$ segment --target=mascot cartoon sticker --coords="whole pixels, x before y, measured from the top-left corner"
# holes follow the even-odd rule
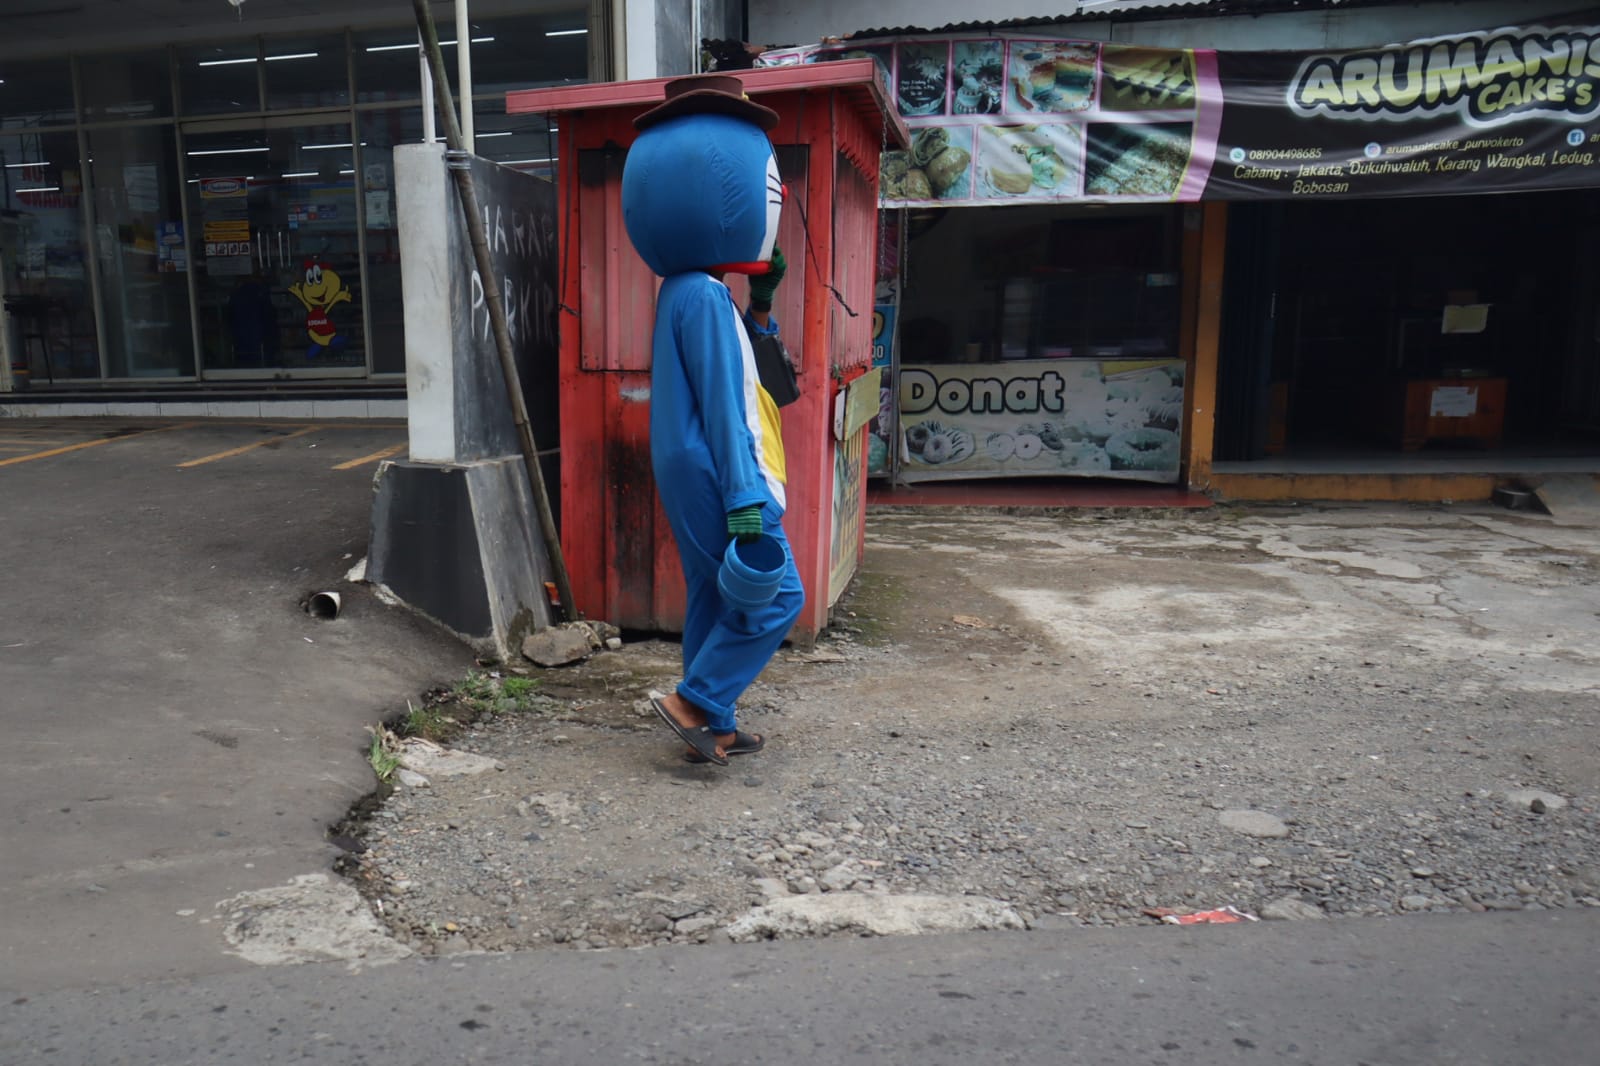
[[[738,77],[704,74],[668,82],[663,103],[634,120],[639,135],[627,154],[622,181],[624,227],[641,259],[661,278],[653,336],[650,441],[656,487],[677,543],[687,590],[682,646],[684,677],[674,694],[653,700],[657,713],[690,747],[690,759],[726,765],[727,756],[753,753],[765,739],[736,729],[735,702],[766,665],[801,612],[805,594],[780,521],[786,507],[784,457],[778,408],[760,384],[751,342],[723,276],[730,272],[762,275],[769,270],[785,194],[767,132],[777,124],[777,113],[749,100]],[[746,563],[745,550],[762,560],[764,598],[746,594],[724,569],[725,557]]]
[[[304,264],[304,281],[295,283],[289,290],[304,306],[307,312],[306,329],[310,344],[307,351],[307,360],[314,360],[327,350],[343,350],[348,338],[338,333],[328,314],[329,309],[341,303],[350,302],[354,297],[330,265],[307,259]]]

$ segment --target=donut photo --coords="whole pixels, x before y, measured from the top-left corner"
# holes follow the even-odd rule
[[[1178,463],[1179,435],[1169,430],[1147,427],[1124,431],[1110,438],[1105,445],[1105,452],[1109,459],[1112,469],[1149,472],[1176,470]]]
[[[911,462],[934,466],[959,463],[973,456],[976,451],[976,439],[971,431],[955,426],[947,426],[935,420],[927,420],[909,427],[904,435],[906,453]]]

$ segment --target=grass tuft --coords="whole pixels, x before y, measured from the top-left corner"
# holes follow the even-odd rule
[[[381,725],[367,727],[372,738],[368,753],[368,761],[380,781],[387,782],[400,767],[400,758],[395,749],[398,738]]]

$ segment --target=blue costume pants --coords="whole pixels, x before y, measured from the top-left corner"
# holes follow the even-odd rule
[[[764,530],[782,543],[789,562],[777,596],[771,604],[754,612],[727,607],[717,587],[717,576],[729,538],[720,493],[709,483],[696,493],[680,481],[661,497],[677,542],[687,587],[687,608],[682,641],[684,676],[677,693],[705,712],[711,729],[720,735],[735,732],[735,701],[767,665],[800,614],[804,601],[803,587],[779,518],[772,517],[773,506],[763,508]]]

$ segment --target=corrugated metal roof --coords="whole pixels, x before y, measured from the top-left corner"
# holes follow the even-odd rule
[[[999,20],[978,20],[935,26],[909,26],[873,28],[857,31],[842,38],[851,40],[919,34],[971,33],[1025,27],[1109,21],[1139,21],[1207,17],[1254,16],[1273,13],[1381,6],[1393,6],[1394,0],[1080,0],[1076,10],[1068,14]]]

